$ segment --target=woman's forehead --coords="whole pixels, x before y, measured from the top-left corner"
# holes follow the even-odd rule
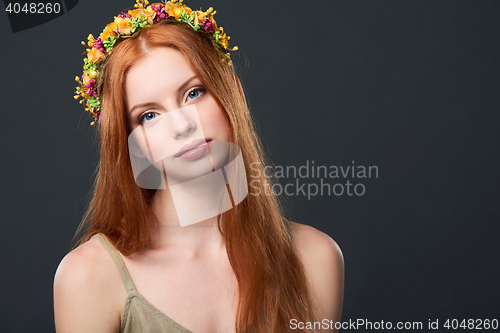
[[[128,70],[127,78],[131,77],[143,80],[147,79],[145,74],[151,74],[151,76],[158,76],[163,75],[174,78],[177,75],[181,75],[183,74],[192,76],[194,73],[184,55],[177,49],[169,47],[160,47],[152,49]]]
[[[132,104],[144,102],[144,98],[152,97],[157,94],[166,94],[170,93],[175,94],[178,88],[189,79],[196,75],[185,58],[179,50],[172,48],[162,47],[153,49],[129,69],[126,75],[125,82],[125,92],[128,102]]]

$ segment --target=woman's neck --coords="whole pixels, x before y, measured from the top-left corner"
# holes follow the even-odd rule
[[[177,213],[176,208],[179,204],[178,198],[176,198],[177,206],[174,201],[171,190],[168,188],[157,190],[152,199],[152,208],[158,223],[158,229],[152,232],[153,238],[153,249],[180,248],[192,256],[196,256],[201,253],[218,252],[225,249],[224,239],[218,228],[216,216],[199,222],[181,226],[182,224]],[[187,202],[186,198],[183,198],[182,202]],[[203,204],[203,202],[197,202],[197,204]],[[190,203],[194,203],[193,199]]]

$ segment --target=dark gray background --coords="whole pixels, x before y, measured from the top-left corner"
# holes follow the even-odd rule
[[[298,167],[313,159],[316,165],[377,165],[380,177],[361,181],[367,188],[364,196],[293,196],[288,198],[293,220],[316,227],[335,239],[344,253],[346,274],[343,320],[363,318],[373,321],[420,321],[453,319],[499,318],[499,174],[499,99],[500,3],[496,1],[249,1],[191,0],[186,3],[193,9],[213,7],[219,12],[214,17],[240,49],[234,57],[259,128],[274,164]],[[83,213],[97,161],[97,147],[93,145],[89,118],[73,99],[74,77],[81,74],[84,47],[80,43],[90,32],[96,36],[121,11],[134,2],[84,0],[63,16],[36,28],[12,34],[5,13],[0,14],[0,28],[2,168],[1,205],[0,332],[54,332],[52,284],[56,267],[69,249],[71,240]],[[331,184],[346,180],[326,179]],[[295,179],[282,179],[283,185]]]

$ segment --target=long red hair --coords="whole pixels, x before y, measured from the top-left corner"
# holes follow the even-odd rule
[[[263,168],[267,162],[248,107],[241,83],[233,67],[222,62],[219,52],[209,39],[185,24],[173,21],[165,21],[141,30],[138,36],[124,40],[115,46],[104,67],[100,89],[102,95],[101,122],[97,136],[100,146],[100,159],[91,200],[75,236],[78,240],[75,247],[85,242],[98,233],[106,234],[122,254],[129,255],[151,244],[151,233],[158,224],[151,208],[151,200],[155,190],[143,189],[136,185],[130,163],[127,138],[130,132],[124,94],[125,73],[150,49],[157,47],[172,47],[181,51],[197,75],[224,112],[230,125],[232,141],[241,148],[248,181],[253,180],[252,187],[258,187],[263,194],[271,181],[265,175]],[[218,220],[218,226],[225,240],[228,257],[238,282],[239,295],[235,328],[237,332],[290,332],[290,319],[306,322],[314,321],[316,317],[304,268],[293,246],[291,232],[278,199],[273,195],[250,193],[237,207],[222,214]]]

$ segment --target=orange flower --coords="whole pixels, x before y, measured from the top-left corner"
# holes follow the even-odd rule
[[[165,5],[165,11],[169,16],[173,16],[170,14],[174,13],[172,11],[173,5],[169,2],[168,1]]]
[[[92,49],[88,49],[88,52],[87,57],[89,61],[94,63],[96,64],[100,62],[105,59],[105,54],[101,51],[99,49],[93,48]]]
[[[114,33],[112,29],[108,25],[102,33],[100,37],[103,41],[107,41],[108,37],[110,36],[114,36]],[[112,23],[113,25],[115,24],[113,23]]]
[[[182,5],[175,4],[173,3],[167,2],[166,5],[165,11],[166,11],[168,15],[174,17],[175,19],[179,19],[181,15],[184,11],[184,9]]]
[[[116,17],[114,22],[117,28],[117,32],[118,32],[123,35],[129,35],[131,32],[133,28],[133,25],[128,23],[130,23],[133,21],[129,18],[124,18]]]
[[[205,19],[209,18],[215,14],[217,12],[213,12],[213,8],[211,7],[205,12],[204,12],[200,10],[196,11],[195,17],[197,17],[200,22],[205,20]]]
[[[204,13],[203,12],[198,10],[199,11],[195,11],[195,14],[193,23],[196,24],[197,24],[204,20],[201,18]]]
[[[128,14],[135,18],[140,18],[141,16],[141,9],[139,8],[134,10],[130,10],[129,9]]]
[[[105,30],[107,30],[113,33],[114,36],[114,33],[118,31],[118,28],[115,22],[113,22],[109,23],[106,27]],[[104,40],[102,37],[101,38]]]
[[[89,82],[90,78],[85,72],[83,75],[83,83],[82,81],[83,85],[85,85],[86,86]]]
[[[143,11],[143,13],[147,19],[148,23],[148,24],[152,25],[153,24],[153,20],[156,14],[156,11],[151,8],[152,7],[147,7],[147,9]]]
[[[153,24],[153,20],[156,14],[156,13],[150,6],[145,9],[141,8],[140,8],[133,10],[131,10],[127,13],[130,15],[134,18],[141,18],[141,17],[143,14],[146,18],[148,22],[148,24],[152,25]]]

